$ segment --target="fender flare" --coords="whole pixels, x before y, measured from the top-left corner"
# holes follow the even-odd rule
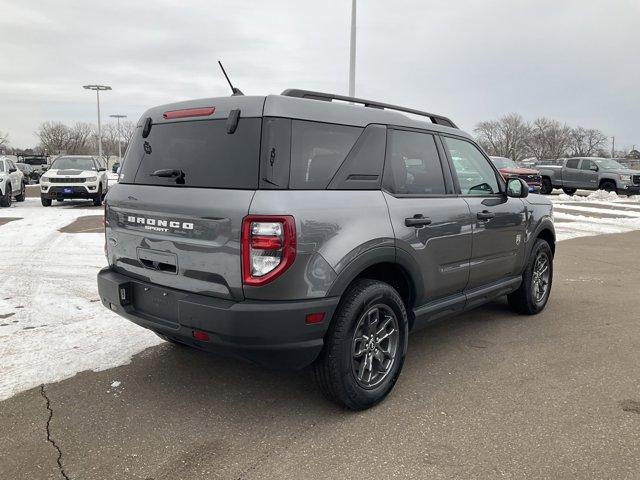
[[[552,249],[555,253],[555,244],[557,243],[554,224],[552,219],[548,216],[543,216],[540,220],[531,236],[527,246],[526,259],[528,260],[535,241],[540,235],[542,231],[546,230],[550,231],[553,238],[553,242]]]
[[[377,264],[384,263],[396,264],[405,272],[412,291],[412,298],[419,298],[424,290],[424,284],[420,268],[410,254],[402,250],[392,246],[387,246],[383,247],[376,247],[366,251],[361,254],[349,263],[338,273],[336,278],[328,291],[327,296],[341,296],[352,282],[356,278],[366,269]]]

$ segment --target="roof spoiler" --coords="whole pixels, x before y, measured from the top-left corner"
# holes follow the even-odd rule
[[[280,94],[285,96],[325,101],[330,102],[334,100],[360,104],[366,107],[403,112],[425,117],[429,118],[432,123],[435,124],[458,129],[452,120],[444,116],[404,107],[348,96],[297,89],[286,89]]]

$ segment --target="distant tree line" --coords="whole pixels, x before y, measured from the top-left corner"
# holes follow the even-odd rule
[[[491,155],[506,157],[518,161],[532,157],[539,159],[555,159],[576,156],[610,156],[608,138],[601,130],[581,127],[571,127],[556,120],[543,117],[530,122],[524,120],[520,114],[512,113],[495,120],[479,122],[474,129],[478,143]],[[626,152],[620,152],[623,157]]]
[[[41,124],[35,133],[40,142],[36,149],[53,155],[61,153],[73,155],[94,154],[98,151],[98,138],[97,127],[91,124],[80,122],[70,126],[60,122],[47,121]],[[120,123],[120,132],[116,123],[108,123],[102,126],[102,148],[104,156],[114,156],[118,154],[118,142],[120,138],[123,155],[135,128],[135,122],[125,121]]]

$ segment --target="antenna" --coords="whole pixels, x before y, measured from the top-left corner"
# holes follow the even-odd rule
[[[244,95],[243,92],[239,89],[233,86],[220,60],[218,63],[232,91],[232,96]]]

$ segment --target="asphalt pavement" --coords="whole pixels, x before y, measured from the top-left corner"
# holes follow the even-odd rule
[[[515,316],[502,300],[415,333],[410,339],[408,357],[396,388],[384,403],[368,411],[353,414],[323,400],[307,372],[273,372],[234,360],[166,344],[143,351],[128,365],[101,372],[83,372],[70,379],[24,392],[0,403],[0,479],[316,479],[387,478],[448,479],[521,478],[640,479],[640,269],[638,265],[640,232],[573,239],[558,244],[554,286],[547,310],[535,317]]]

